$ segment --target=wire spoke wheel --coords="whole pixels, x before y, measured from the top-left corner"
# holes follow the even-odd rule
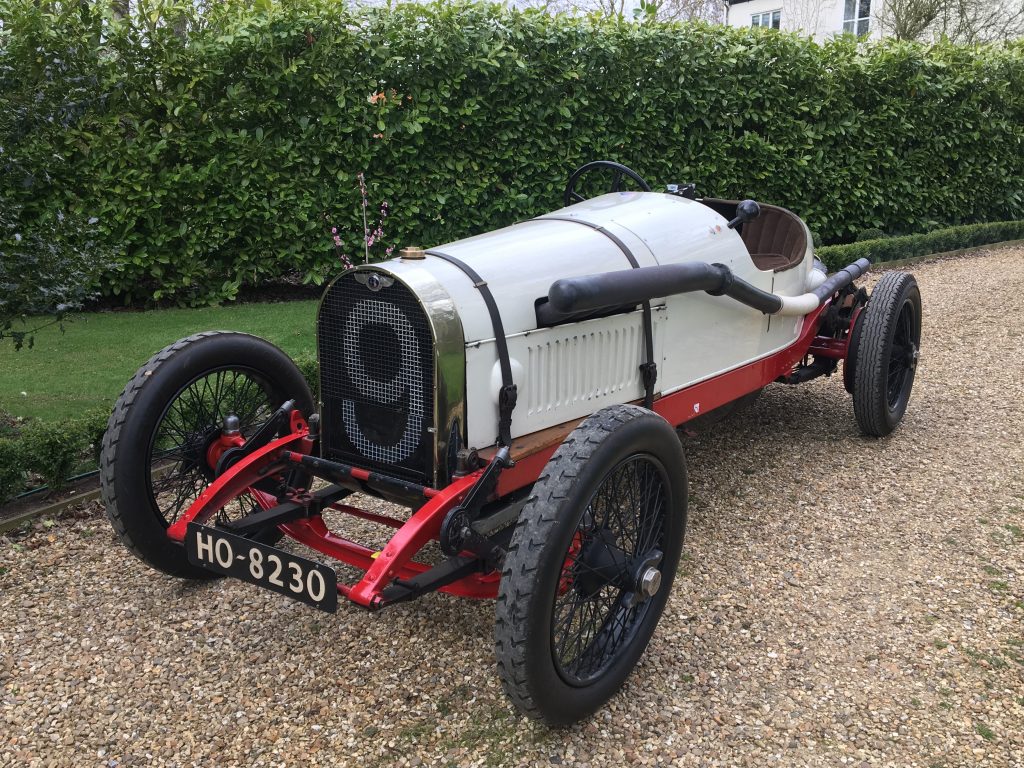
[[[652,603],[636,599],[630,566],[652,552],[662,550],[667,494],[664,468],[651,456],[639,455],[627,459],[608,475],[583,513],[560,579],[565,588],[556,595],[553,610],[551,641],[559,674],[571,685],[583,685],[597,678],[614,659],[619,650],[626,644]]]
[[[905,387],[908,378],[916,367],[917,351],[917,345],[914,336],[914,315],[912,303],[906,302],[901,309],[896,326],[892,347],[889,359],[887,375],[887,401],[890,408],[896,407]]]
[[[215,469],[208,460],[209,447],[220,437],[225,418],[233,415],[238,419],[241,438],[247,439],[268,420],[276,408],[270,386],[252,369],[230,368],[205,373],[187,384],[173,398],[159,421],[149,448],[150,492],[154,506],[159,510],[166,525],[171,525],[192,504],[215,477]],[[216,522],[223,523],[255,511],[260,506],[249,496],[242,496],[217,512]]]
[[[120,540],[146,564],[173,575],[191,578],[213,578],[212,574],[188,563],[183,545],[167,537],[167,528],[179,519],[215,479],[226,449],[250,438],[286,400],[295,400],[297,409],[307,415],[313,411],[313,397],[301,372],[281,350],[262,339],[242,333],[206,332],[183,339],[160,351],[141,367],[119,397],[106,430],[101,453],[101,485],[108,516]],[[242,494],[217,511],[208,522],[224,524],[260,509],[252,494]],[[281,536],[274,525],[252,535],[255,540],[271,544]]]
[[[503,685],[511,700],[523,713],[552,725],[570,725],[597,710],[622,686],[649,642],[665,605],[679,559],[685,527],[686,480],[684,456],[676,433],[660,416],[636,406],[622,405],[602,409],[582,422],[554,453],[538,480],[516,526],[503,568],[496,610],[496,654]]]

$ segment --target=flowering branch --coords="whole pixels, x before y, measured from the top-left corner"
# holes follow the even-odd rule
[[[369,202],[364,173],[360,171],[357,175],[361,199],[360,205],[363,224],[363,237],[364,263],[369,263],[370,257],[370,250],[377,243],[381,241],[384,235],[384,223],[389,213],[389,203],[385,200],[380,204],[377,222],[371,231],[368,215]],[[324,218],[329,227],[335,252],[344,268],[349,269],[354,267],[353,261],[344,250],[342,238],[336,226],[330,226],[326,212]],[[385,249],[384,258],[390,258],[394,250],[394,245],[388,245]]]

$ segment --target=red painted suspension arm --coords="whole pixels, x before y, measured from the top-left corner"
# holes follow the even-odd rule
[[[457,479],[440,491],[418,510],[409,519],[393,536],[358,583],[342,590],[351,601],[369,608],[380,607],[383,602],[380,593],[410,562],[412,558],[427,542],[438,537],[444,517],[465,495],[476,481],[479,475],[480,471]]]
[[[189,522],[205,522],[219,509],[241,494],[245,493],[251,485],[293,467],[292,463],[280,458],[279,454],[284,449],[309,453],[313,443],[307,438],[308,430],[304,426],[299,430],[271,442],[242,459],[217,478],[167,530],[169,538],[183,542]]]

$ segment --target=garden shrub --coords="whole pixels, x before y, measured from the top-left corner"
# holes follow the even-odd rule
[[[105,256],[105,246],[97,242],[93,226],[74,215],[54,215],[51,221],[30,222],[26,228],[15,206],[3,204],[4,191],[0,188],[0,341],[9,338],[17,349],[33,346],[36,331],[49,324],[63,322],[70,312],[81,308],[84,302],[98,295],[97,284],[101,276],[111,263]]]
[[[101,440],[110,412],[102,409],[92,409],[78,418],[55,423],[32,421],[20,423],[17,429],[11,429],[0,440],[0,504],[24,490],[29,471],[37,473],[50,490],[59,490],[74,473],[98,464]]]
[[[38,7],[32,10],[15,7],[9,16],[6,5],[0,13],[5,26],[0,31],[0,340],[10,337],[16,348],[33,343],[35,329],[59,321],[97,294],[98,280],[114,268],[107,242],[103,242],[94,218],[75,209],[52,185],[80,170],[79,165],[88,147],[88,134],[79,131],[90,112],[101,108],[107,96],[98,61],[101,52],[93,39],[84,39],[80,13],[67,22],[58,14],[55,18]],[[30,37],[44,43],[37,52],[23,48]],[[79,38],[64,39],[61,35],[78,30]],[[55,29],[46,25],[55,20]]]
[[[96,408],[86,411],[79,419],[85,442],[89,447],[93,459],[98,465],[102,445],[102,441],[111,413],[110,408]]]
[[[89,445],[85,427],[80,421],[71,421],[60,423],[36,422],[29,423],[24,429],[19,439],[21,453],[25,468],[39,474],[51,490],[59,490],[81,462],[83,456]]]
[[[95,221],[100,240],[117,259],[101,278],[102,289],[131,303],[162,299],[195,304],[233,297],[240,287],[296,271],[313,281],[338,267],[332,227],[349,255],[362,254],[364,235],[358,173],[364,172],[372,207],[388,202],[391,214],[370,258],[395,245],[433,245],[528,218],[558,206],[568,172],[589,159],[624,161],[653,183],[693,181],[702,195],[763,200],[796,210],[825,242],[846,242],[866,227],[906,233],[931,220],[947,225],[1024,218],[1024,45],[959,47],[886,41],[868,45],[844,38],[820,45],[792,34],[697,24],[643,23],[568,17],[483,5],[412,4],[373,8],[343,5],[336,0],[240,1],[180,5],[141,1],[138,14],[120,21],[109,18],[111,3],[40,3],[12,0],[0,36],[0,184],[24,221],[43,226],[59,213]]]
[[[313,394],[315,399],[319,399],[319,364],[316,355],[304,355],[295,359],[295,362],[309,386]]]
[[[837,246],[827,246],[816,250],[816,256],[832,270],[839,269],[860,258],[869,258],[874,264],[922,256],[1012,240],[1024,239],[1024,221],[1009,221],[952,227],[921,234],[863,241]]]
[[[24,487],[25,473],[21,459],[21,453],[17,439],[0,437],[0,505],[19,493]]]

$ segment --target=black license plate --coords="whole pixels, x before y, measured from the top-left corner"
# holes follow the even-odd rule
[[[333,569],[308,559],[217,529],[190,522],[187,528],[185,543],[188,561],[197,566],[251,583],[287,596],[327,612],[336,612],[338,603],[337,574]]]

